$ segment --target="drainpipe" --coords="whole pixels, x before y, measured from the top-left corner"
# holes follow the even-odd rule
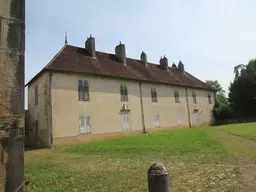
[[[188,114],[188,118],[189,126],[191,129],[191,125],[190,112],[188,100],[187,88],[185,88],[186,98],[187,108]]]
[[[145,124],[144,113],[143,101],[142,96],[142,91],[141,82],[139,82],[140,92],[140,100],[141,108],[142,122],[143,134],[146,134]]]

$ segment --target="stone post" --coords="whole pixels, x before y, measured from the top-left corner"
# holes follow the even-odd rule
[[[163,165],[164,164],[159,163],[155,163],[149,168],[148,173],[148,192],[170,192],[172,191],[170,186],[169,177],[168,173],[166,169]]]
[[[24,180],[24,72],[25,50],[25,0],[0,0],[0,131],[9,135],[8,136],[7,142],[4,147],[8,154],[8,162],[6,166],[6,178],[5,191],[14,192]],[[22,188],[17,192],[22,192],[24,188]],[[1,144],[4,139],[0,137]]]

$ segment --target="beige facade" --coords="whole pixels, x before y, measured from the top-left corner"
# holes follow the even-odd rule
[[[213,121],[212,110],[214,103],[214,92],[208,90],[187,88],[183,87],[169,85],[148,83],[100,76],[80,75],[73,73],[55,73],[44,72],[34,81],[28,87],[28,97],[29,127],[33,130],[34,134],[38,134],[38,138],[36,142],[43,145],[50,146],[55,139],[60,138],[78,136],[82,134],[85,138],[89,134],[91,135],[98,134],[135,131],[143,131],[143,124],[146,130],[180,126],[181,127],[193,126],[201,124],[209,124]],[[78,101],[78,80],[87,80],[89,87],[89,101]],[[120,101],[120,84],[126,84],[128,91],[128,101]],[[152,102],[151,97],[151,88],[155,88],[157,95],[157,102]],[[84,130],[81,124],[81,118],[88,119],[88,125]],[[35,105],[35,86],[38,86],[38,105]],[[174,91],[179,92],[179,103],[175,103]],[[196,94],[197,104],[193,103],[192,91]],[[38,133],[35,133],[35,123],[38,119]],[[128,110],[122,111],[123,104],[127,104]],[[212,104],[209,103],[209,93],[211,97]]]

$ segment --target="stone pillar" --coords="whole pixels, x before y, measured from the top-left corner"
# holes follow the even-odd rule
[[[149,168],[148,173],[148,192],[170,192],[172,191],[170,186],[169,177],[168,173],[166,169],[163,165],[164,164],[159,163],[155,163]]]
[[[8,139],[5,148],[9,158],[6,168],[6,191],[15,191],[24,179],[24,135],[21,130],[24,130],[24,63],[25,41],[25,0],[0,0],[0,105],[0,131],[8,133]],[[1,137],[1,144],[3,140]],[[22,188],[19,192],[23,191]]]

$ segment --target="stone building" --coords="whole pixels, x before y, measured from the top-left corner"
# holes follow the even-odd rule
[[[46,66],[34,77],[27,83],[28,89],[28,113],[29,118],[28,125],[33,131],[35,142],[42,145],[51,146],[56,139],[70,137],[79,136],[100,135],[108,133],[143,132],[165,128],[176,127],[189,127],[198,126],[201,124],[211,124],[213,120],[212,110],[214,105],[214,91],[204,83],[186,71],[181,61],[177,66],[174,64],[169,68],[168,60],[165,56],[160,59],[159,64],[153,64],[148,62],[146,53],[142,52],[140,59],[132,59],[126,57],[125,45],[121,43],[115,47],[115,54],[105,53],[96,51],[95,46],[95,39],[92,37],[88,37],[84,48],[72,46],[66,42],[64,46]]]

